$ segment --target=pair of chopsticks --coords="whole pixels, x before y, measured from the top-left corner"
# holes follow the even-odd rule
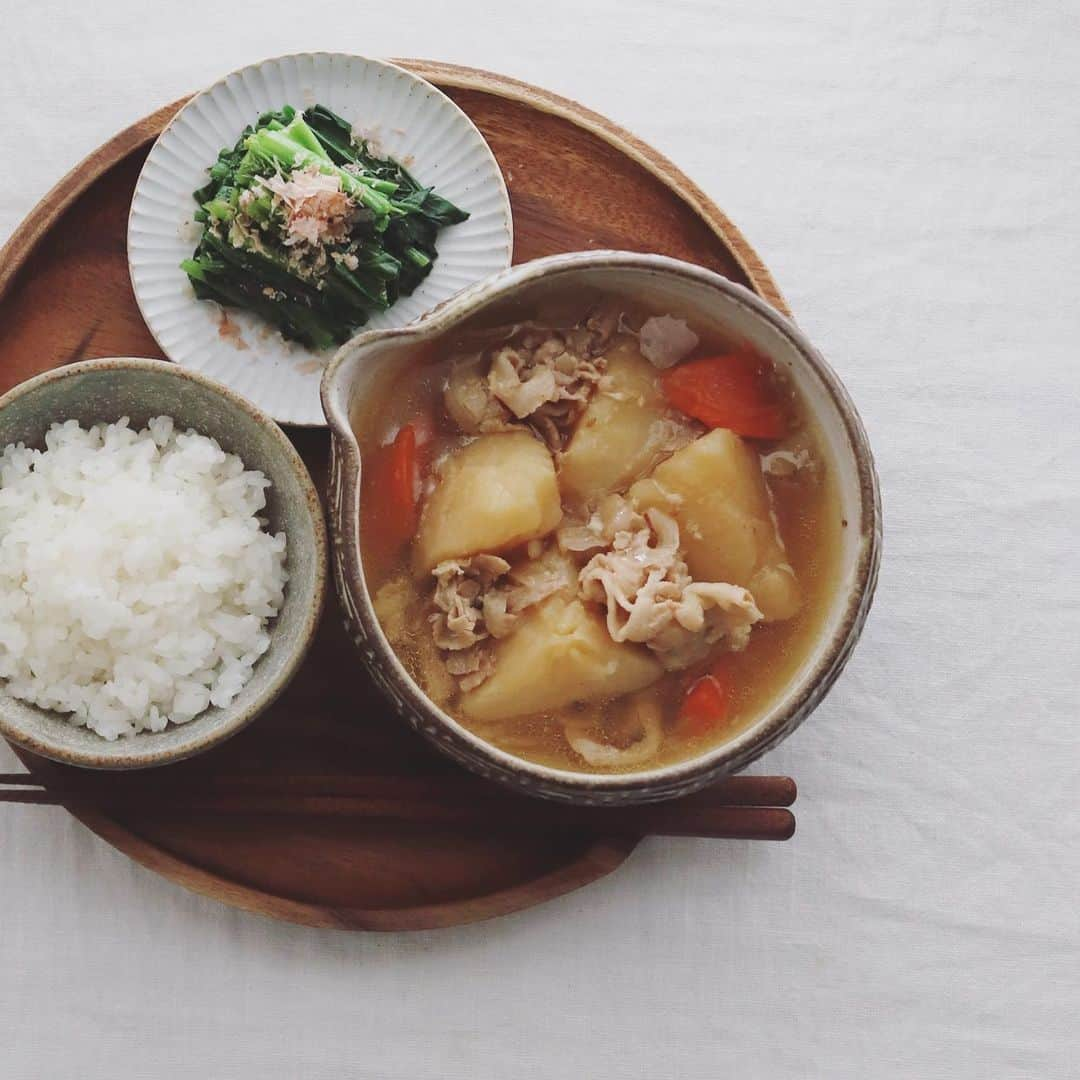
[[[787,808],[796,800],[796,782],[783,776],[732,776],[692,795],[661,803],[613,807],[579,807],[520,796],[469,776],[260,776],[255,774],[209,777],[56,774],[44,781],[25,774],[0,774],[0,802],[64,806],[72,810],[135,811],[154,818],[197,813],[258,816],[309,816],[508,831],[578,830],[614,834],[685,836],[783,841],[794,835],[795,818]]]

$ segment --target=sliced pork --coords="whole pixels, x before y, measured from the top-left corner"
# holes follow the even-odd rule
[[[583,597],[605,606],[608,631],[615,642],[637,642],[649,646],[668,670],[680,670],[702,659],[713,645],[724,637],[732,650],[745,647],[752,625],[762,617],[749,591],[726,583],[694,582],[681,555],[678,524],[672,516],[656,508],[639,514],[626,499],[610,498],[584,529],[602,535],[608,546],[589,560],[579,577]]]

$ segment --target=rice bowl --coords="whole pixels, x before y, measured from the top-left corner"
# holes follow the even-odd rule
[[[170,763],[210,749],[241,730],[277,699],[301,666],[314,637],[324,603],[327,559],[325,526],[319,498],[307,470],[285,433],[249,402],[207,378],[157,359],[115,358],[74,363],[33,378],[0,397],[0,448],[17,444],[43,451],[50,428],[57,419],[71,420],[84,430],[130,418],[127,440],[165,413],[173,417],[181,439],[189,428],[208,438],[192,445],[195,454],[235,455],[244,465],[219,463],[214,468],[261,474],[266,482],[250,476],[225,503],[219,503],[217,525],[231,533],[230,512],[244,506],[248,520],[264,519],[266,542],[284,532],[283,593],[276,618],[267,614],[274,607],[273,569],[267,569],[268,591],[245,598],[251,614],[266,623],[263,631],[218,618],[214,644],[197,650],[187,638],[203,634],[188,621],[178,639],[164,648],[168,679],[202,685],[202,692],[186,685],[178,708],[161,676],[141,667],[146,683],[157,682],[159,726],[169,703],[174,722],[200,705],[207,691],[220,700],[190,718],[111,740],[51,709],[22,701],[0,687],[0,736],[35,754],[90,768],[129,769]],[[118,634],[125,651],[138,656],[138,638],[125,640],[123,624],[131,615],[121,607],[110,607],[117,626],[90,626],[94,633]],[[230,603],[240,597],[233,588],[230,602],[214,608],[214,600],[182,601],[182,610],[242,618]],[[129,553],[128,589],[144,589],[139,562],[157,557],[136,543]],[[230,557],[223,550],[181,554],[185,563],[202,560],[200,574],[214,566],[223,571]],[[81,634],[97,614],[98,604],[86,599],[79,614]],[[237,691],[236,666],[245,656],[252,662],[250,678]],[[262,571],[251,572],[242,554],[230,574],[264,579]],[[138,695],[140,682],[122,670],[125,693]],[[149,525],[143,535],[155,543],[173,545]],[[65,566],[67,581],[80,580],[89,570]],[[208,679],[207,663],[217,652],[219,671]],[[266,506],[256,511],[256,489],[265,492]],[[260,631],[269,639],[261,656],[247,656],[261,647]],[[172,617],[158,611],[159,627],[169,626]],[[273,560],[272,544],[258,558]],[[222,579],[223,598],[230,600],[229,584]],[[65,598],[62,605],[72,611],[76,601]],[[243,638],[230,644],[228,636]]]

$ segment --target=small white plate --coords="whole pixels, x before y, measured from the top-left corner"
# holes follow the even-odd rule
[[[475,125],[448,97],[422,79],[389,63],[345,54],[312,53],[270,59],[234,72],[187,103],[167,126],[151,150],[136,185],[128,226],[128,259],[133,287],[143,318],[168,358],[227,384],[284,424],[326,426],[319,399],[320,378],[334,351],[316,352],[283,338],[255,316],[198,300],[179,264],[193,252],[202,227],[194,223],[193,191],[206,182],[207,171],[222,147],[234,145],[243,128],[265,111],[292,104],[298,111],[320,102],[372,139],[374,149],[403,163],[419,180],[471,214],[466,222],[440,230],[436,266],[417,291],[371,319],[363,330],[406,325],[467,286],[510,265],[513,245],[511,209],[503,177],[490,149]]]

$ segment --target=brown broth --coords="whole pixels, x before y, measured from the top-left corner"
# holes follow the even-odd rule
[[[731,652],[717,646],[737,687],[727,722],[705,737],[692,738],[676,731],[679,708],[687,687],[700,670],[666,673],[656,685],[665,703],[665,737],[661,749],[646,765],[653,768],[692,757],[747,728],[771,705],[811,651],[829,607],[838,568],[842,526],[839,495],[822,451],[822,442],[802,402],[789,387],[793,432],[782,443],[808,449],[815,466],[788,477],[767,478],[781,535],[802,590],[803,602],[795,616],[785,621],[756,624],[745,651]],[[362,553],[372,595],[393,578],[406,579],[410,593],[405,643],[396,645],[401,661],[430,696],[480,737],[511,753],[548,766],[576,771],[617,772],[621,769],[589,767],[566,742],[562,723],[567,716],[585,710],[595,715],[603,732],[610,701],[570,707],[553,713],[481,723],[464,719],[453,707],[452,681],[442,668],[427,618],[430,589],[423,596],[409,573],[409,544],[394,559],[377,559],[371,532],[379,526],[373,521],[362,528]],[[352,420],[364,455],[392,441],[399,428],[424,411],[435,417],[436,427],[430,461],[467,441],[444,411],[442,388],[461,339],[452,338],[424,348],[406,365],[385,377]],[[694,357],[725,351],[731,343],[704,337]],[[780,444],[759,440],[747,441],[763,456]],[[652,313],[627,305],[639,319]]]

